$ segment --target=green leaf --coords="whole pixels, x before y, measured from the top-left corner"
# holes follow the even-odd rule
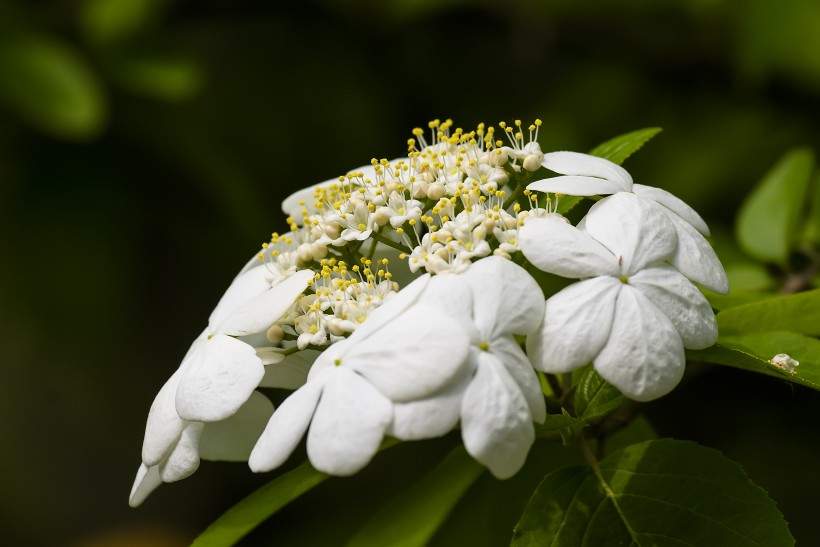
[[[86,0],[81,7],[81,22],[86,35],[92,42],[107,43],[129,38],[149,24],[156,15],[160,4],[157,0]]]
[[[479,477],[484,471],[484,467],[477,463],[466,451],[463,446],[458,446],[429,474],[409,489],[373,515],[348,543],[348,547],[386,546],[409,547],[426,545],[467,490]]]
[[[549,194],[553,199],[557,200],[557,204],[556,211],[559,214],[564,215],[572,209],[578,204],[586,198],[583,196],[572,196],[564,195],[557,199],[554,194]]]
[[[185,100],[196,94],[202,86],[204,79],[204,74],[201,66],[193,60],[181,57],[157,57],[142,56],[130,58],[120,58],[112,69],[114,77],[119,84],[131,92],[169,102]]]
[[[788,295],[774,297],[728,309],[719,313],[717,317],[718,326],[721,336],[766,331],[782,330],[815,336],[820,335],[820,289]]]
[[[515,528],[512,543],[514,547],[550,546],[555,547],[586,547],[632,545],[640,547],[660,545],[691,546],[775,547],[795,545],[786,523],[773,502],[763,490],[751,482],[740,466],[713,450],[686,441],[658,440],[632,445],[603,459],[596,469],[577,466],[565,468],[549,474],[538,487]]]
[[[603,143],[595,147],[589,154],[601,157],[619,165],[623,163],[626,159],[637,151],[647,142],[663,130],[657,127],[652,127],[634,131],[618,136]]]
[[[577,416],[581,419],[586,421],[603,416],[613,411],[629,400],[614,387],[605,381],[595,370],[592,365],[587,365],[578,383],[574,397],[574,409]]]
[[[83,59],[67,44],[43,36],[24,34],[14,34],[0,40],[0,100],[21,118],[44,131],[58,137],[73,139],[93,137],[103,128],[106,116],[105,98],[95,75]]]
[[[749,255],[763,261],[785,264],[796,238],[796,232],[801,220],[801,215],[814,165],[813,153],[807,148],[798,148],[790,151],[781,158],[752,191],[742,204],[736,220],[736,231],[739,244]]]
[[[811,205],[804,229],[803,237],[806,242],[820,246],[820,176],[814,176],[813,188]]]
[[[820,340],[792,332],[783,331],[770,332],[721,337],[717,344],[704,350],[687,350],[687,358],[693,360],[731,366],[776,377],[815,389],[820,391]],[[784,353],[799,361],[799,365],[794,372],[789,372],[769,362],[776,354]]]
[[[314,469],[307,461],[296,468],[278,477],[251,494],[227,511],[215,521],[192,542],[192,547],[219,547],[233,545],[257,526],[289,503],[325,480],[329,476]]]

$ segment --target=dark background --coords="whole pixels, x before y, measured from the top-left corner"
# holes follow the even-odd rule
[[[402,156],[411,129],[435,118],[453,118],[459,127],[541,118],[543,150],[586,150],[615,135],[651,125],[665,130],[625,165],[638,182],[663,187],[685,199],[707,219],[718,237],[729,233],[740,200],[780,155],[793,146],[820,147],[820,5],[813,0],[519,1],[415,0],[293,2],[113,0],[15,2],[0,0],[0,362],[3,368],[0,397],[1,534],[12,545],[185,545],[219,513],[270,477],[252,475],[243,464],[204,464],[193,478],[160,488],[139,509],[128,509],[127,496],[138,464],[145,418],[155,393],[174,369],[233,276],[272,231],[286,228],[278,204],[287,193],[379,158]],[[695,366],[679,390],[646,408],[660,435],[698,440],[736,460],[776,500],[802,545],[816,540],[820,394],[741,371]],[[361,519],[380,500],[365,478],[331,482],[266,530],[274,537],[298,537],[297,522],[331,526],[335,519],[315,509],[322,503]],[[411,462],[434,462],[447,440],[400,447],[372,472]],[[384,497],[413,478],[412,469],[380,487]]]

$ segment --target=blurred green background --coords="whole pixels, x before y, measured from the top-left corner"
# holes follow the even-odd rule
[[[665,131],[625,164],[638,182],[668,188],[699,210],[718,234],[729,233],[741,198],[786,149],[801,144],[820,151],[820,4],[815,0],[626,0],[622,1],[314,0],[299,2],[112,0],[0,0],[0,236],[2,243],[0,430],[3,479],[0,534],[7,545],[184,545],[223,510],[270,477],[253,475],[241,464],[204,464],[193,478],[161,488],[139,509],[128,509],[127,497],[139,460],[145,417],[155,393],[174,369],[233,276],[271,232],[285,228],[279,202],[289,191],[336,176],[377,157],[402,156],[411,129],[434,118],[453,118],[458,126],[541,117],[543,150],[586,150],[614,135],[650,125]],[[680,390],[646,408],[658,434],[701,441],[743,464],[750,476],[772,494],[802,545],[816,540],[820,394],[740,371],[694,366]],[[328,483],[267,529],[285,545],[305,527],[360,520],[392,490],[368,487],[366,477]],[[443,440],[395,448],[394,465],[434,461]],[[394,480],[407,485],[414,472]]]

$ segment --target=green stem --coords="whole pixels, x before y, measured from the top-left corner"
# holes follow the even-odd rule
[[[413,251],[406,246],[398,242],[392,240],[374,231],[371,233],[371,237],[375,240],[383,244],[398,250],[409,254]]]

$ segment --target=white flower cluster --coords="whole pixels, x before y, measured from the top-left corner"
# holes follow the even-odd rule
[[[388,435],[404,441],[439,437],[459,427],[467,451],[499,478],[510,477],[522,467],[546,411],[539,373],[565,373],[592,362],[602,377],[639,402],[664,395],[678,383],[684,370],[684,348],[705,348],[718,336],[712,309],[690,279],[720,293],[728,290],[725,273],[705,238],[709,228],[691,208],[664,190],[634,184],[628,172],[605,159],[569,152],[543,153],[537,141],[540,120],[529,126],[526,140],[521,122],[500,125],[508,146],[487,126],[466,133],[447,122],[432,121],[430,142],[416,129],[406,158],[379,161],[295,193],[282,203],[291,231],[273,237],[233,281],[179,367],[158,393],[148,415],[140,468],[129,501],[138,506],[157,485],[187,477],[196,470],[201,459],[247,461],[253,471],[271,471],[284,463],[306,435],[308,457],[317,470],[347,476],[365,467]],[[580,196],[612,195],[596,202],[576,227],[556,211],[561,193]],[[578,281],[547,299],[525,265]],[[293,390],[276,410],[259,387]],[[526,184],[533,173],[545,168],[560,175]]]

